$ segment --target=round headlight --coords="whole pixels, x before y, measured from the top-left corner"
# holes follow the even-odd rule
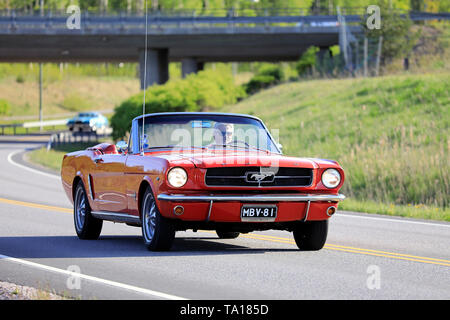
[[[168,174],[168,181],[171,186],[178,188],[183,186],[187,181],[187,175],[186,171],[182,168],[178,167],[174,167],[176,168],[171,169]]]
[[[339,173],[336,169],[328,169],[324,171],[322,175],[322,183],[328,188],[334,188],[339,185],[340,181],[341,181],[341,177]]]

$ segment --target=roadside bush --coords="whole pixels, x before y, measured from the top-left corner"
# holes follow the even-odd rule
[[[170,112],[199,111],[218,108],[228,104],[236,103],[240,99],[245,96],[245,92],[241,87],[234,84],[233,78],[230,72],[220,68],[215,70],[205,70],[195,74],[190,74],[184,79],[169,80],[165,85],[155,85],[148,88],[146,92],[145,107],[145,113]],[[129,130],[131,125],[132,119],[142,114],[143,100],[143,92],[131,97],[123,102],[115,108],[115,112],[111,119],[111,126],[113,129],[113,139],[117,140],[125,136]]]
[[[16,82],[19,83],[24,83],[25,81],[25,77],[21,74],[19,74],[16,78]]]
[[[8,114],[11,108],[9,102],[3,99],[0,99],[0,115],[4,115]]]
[[[281,66],[277,65],[263,65],[258,71],[254,77],[252,77],[248,83],[244,84],[244,89],[247,94],[253,94],[261,90],[280,83],[284,80],[284,72]]]
[[[253,94],[261,90],[262,89],[267,88],[276,83],[277,83],[276,79],[272,76],[268,75],[255,75],[245,86],[245,90],[247,94]]]
[[[316,62],[316,54],[319,49],[318,47],[312,46],[311,46],[304,52],[299,60],[296,65],[296,68],[299,75],[303,75],[306,73],[311,72],[312,69]]]
[[[281,66],[275,65],[263,65],[259,70],[257,74],[257,75],[264,76],[271,76],[274,78],[276,82],[280,82],[284,80],[284,72]]]

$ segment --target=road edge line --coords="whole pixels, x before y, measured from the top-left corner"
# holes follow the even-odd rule
[[[21,152],[26,152],[26,150],[20,149],[19,149],[8,154],[7,161],[11,164],[18,167],[29,171],[35,173],[39,174],[55,179],[60,179],[60,176],[53,174],[48,173],[29,167],[18,163],[13,160],[12,157]]]
[[[87,275],[57,268],[41,264],[0,254],[0,261],[7,261],[24,265],[52,272],[66,275],[72,277],[77,277],[82,279],[120,288],[161,298],[171,300],[189,300],[185,298],[156,291],[122,283]]]

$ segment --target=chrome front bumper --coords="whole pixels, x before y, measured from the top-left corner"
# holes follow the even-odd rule
[[[231,201],[250,202],[305,202],[328,201],[342,201],[346,197],[342,194],[333,195],[327,194],[318,194],[296,195],[225,195],[177,195],[161,194],[157,196],[157,200],[163,201],[184,202],[182,201],[201,202]]]

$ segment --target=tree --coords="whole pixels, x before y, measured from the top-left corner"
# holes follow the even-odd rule
[[[377,41],[381,35],[383,38],[381,63],[385,64],[395,58],[400,57],[407,57],[412,49],[420,34],[421,33],[414,33],[410,32],[412,23],[408,15],[403,15],[390,6],[389,0],[378,0],[377,4],[380,8],[381,14],[381,29],[368,30],[365,16],[362,20],[362,25],[365,30],[365,35],[369,38],[371,38]]]

